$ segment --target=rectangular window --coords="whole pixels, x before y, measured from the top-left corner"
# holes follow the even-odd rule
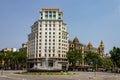
[[[49,18],[52,18],[52,15],[49,15]]]
[[[49,21],[49,24],[51,24],[51,21]]]
[[[53,15],[56,15],[56,11],[53,11]]]
[[[47,27],[47,24],[45,24],[45,27]]]
[[[45,11],[45,18],[48,18],[48,11]]]
[[[51,28],[48,29],[51,30]]]
[[[48,15],[45,15],[45,18],[48,19]]]
[[[53,15],[53,18],[56,19],[56,15]]]
[[[41,52],[41,50],[38,51]]]
[[[49,54],[49,58],[51,55],[52,54]]]
[[[53,27],[55,27],[55,24],[53,24]]]
[[[61,14],[58,14],[58,16],[61,16]]]
[[[47,49],[46,45],[45,47],[45,51]]]
[[[53,50],[53,54],[55,51],[56,50]]]
[[[47,45],[47,43],[44,44]]]
[[[53,28],[53,31],[55,31],[55,28]]]
[[[61,19],[61,17],[58,17],[58,19]]]
[[[45,39],[45,42],[47,42],[47,39]]]
[[[58,54],[58,57],[60,57],[60,54]]]
[[[59,31],[59,36],[61,34]]]
[[[42,15],[41,18],[42,19],[43,19]]]
[[[41,42],[41,38],[39,41]]]
[[[48,14],[48,11],[45,11],[45,14]]]
[[[53,58],[55,55],[56,54],[53,54]]]
[[[52,15],[52,11],[49,11],[49,14]]]
[[[51,27],[51,24],[49,24],[49,27]]]
[[[46,53],[45,56],[46,58]]]
[[[55,32],[52,33],[55,34]]]
[[[41,57],[41,54],[39,54],[39,57]]]
[[[61,42],[61,40],[58,41]]]

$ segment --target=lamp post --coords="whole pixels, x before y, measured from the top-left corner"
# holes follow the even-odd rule
[[[97,62],[95,58],[93,61],[94,66],[95,65],[94,75],[96,78],[96,75],[97,65],[96,61]]]

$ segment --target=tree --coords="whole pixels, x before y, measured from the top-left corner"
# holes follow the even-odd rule
[[[102,65],[102,59],[98,54],[94,52],[88,51],[86,54],[84,59],[87,64],[92,67],[96,69],[97,67],[101,67]]]
[[[5,67],[4,65],[5,69],[10,69],[12,65],[13,61],[14,63],[14,59],[13,52],[9,51],[8,51],[6,52],[6,56],[4,56],[5,63]]]
[[[86,53],[85,60],[88,64],[91,64],[91,61],[92,63],[95,59],[97,61],[99,57],[97,53],[89,51]]]
[[[8,51],[7,50],[6,55],[4,58],[5,62],[4,68],[7,69],[21,69],[26,67],[27,53],[23,51],[18,51],[14,52]]]
[[[2,52],[0,52],[0,69],[2,66],[2,62],[3,56]]]
[[[79,65],[82,61],[82,51],[80,50],[74,50],[72,51],[68,51],[67,54],[67,58],[70,64],[71,62],[74,69],[75,69],[77,61]]]
[[[3,57],[2,58],[3,55],[1,51],[0,54],[0,61],[1,61]]]
[[[17,56],[19,65],[19,68],[25,68],[26,64],[27,57],[27,53],[24,51],[20,51]]]
[[[109,52],[111,56],[112,57],[110,57],[114,64],[114,66],[119,67],[120,69],[120,48],[116,47],[112,47],[114,48]]]
[[[113,61],[112,63],[111,59],[107,58],[102,58],[102,64],[104,69],[111,69],[113,66]]]

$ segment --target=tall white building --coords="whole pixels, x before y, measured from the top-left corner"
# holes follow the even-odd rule
[[[28,36],[28,51],[27,49],[28,55],[28,68],[31,68],[35,66],[40,67],[45,67],[46,63],[46,56],[48,60],[48,63],[47,63],[49,67],[55,67],[61,69],[59,68],[64,69],[68,68],[67,67],[67,64],[66,53],[68,50],[68,33],[66,31],[66,25],[63,21],[62,17],[63,15],[62,11],[61,11],[57,8],[43,8],[40,12],[40,19],[35,22],[31,27],[31,32]]]

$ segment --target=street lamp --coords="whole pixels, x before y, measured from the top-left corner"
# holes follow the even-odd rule
[[[97,60],[95,59],[94,58],[93,63],[95,66],[94,75],[96,78],[96,74],[97,66],[97,62],[96,64]]]

